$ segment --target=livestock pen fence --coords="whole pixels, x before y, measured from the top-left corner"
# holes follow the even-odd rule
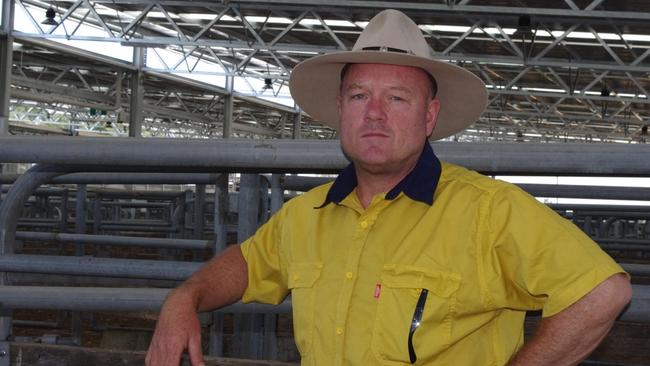
[[[233,140],[193,140],[69,138],[12,136],[0,137],[0,163],[36,163],[22,175],[0,175],[3,195],[0,210],[0,366],[7,366],[16,360],[14,328],[37,323],[13,319],[13,311],[21,309],[44,309],[71,312],[71,337],[35,337],[41,343],[82,344],[82,314],[103,311],[141,312],[158,310],[169,290],[230,244],[243,241],[293,194],[307,190],[332,178],[298,176],[294,173],[332,174],[347,164],[335,141]],[[433,143],[434,150],[443,159],[489,174],[650,176],[649,146],[643,145],[533,144],[480,144]],[[575,223],[618,260],[634,277],[634,299],[619,321],[650,326],[650,209],[644,206],[608,205],[551,204],[552,208]],[[290,299],[277,306],[238,303],[212,313],[201,314],[201,323],[207,327],[207,350],[210,355],[270,360],[286,359],[278,338],[278,315],[288,316]],[[522,185],[524,189],[536,196],[650,201],[650,188]],[[194,185],[191,191],[109,189],[103,185]],[[227,315],[235,325],[227,343],[224,339],[224,320]],[[608,364],[593,360],[591,364]]]

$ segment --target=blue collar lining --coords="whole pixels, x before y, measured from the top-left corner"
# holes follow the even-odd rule
[[[385,199],[390,200],[394,199],[402,192],[411,199],[432,205],[434,195],[442,170],[440,161],[434,153],[429,143],[425,143],[423,150],[413,170],[401,181],[386,194]],[[342,170],[330,188],[322,205],[315,208],[321,208],[332,202],[338,204],[356,188],[357,184],[357,180],[354,165],[351,163]]]

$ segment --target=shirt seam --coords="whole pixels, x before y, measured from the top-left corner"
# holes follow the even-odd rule
[[[492,210],[494,203],[496,191],[488,191],[489,197],[487,202],[481,204],[479,211],[479,225],[486,227],[487,230],[481,230],[477,227],[477,238],[476,242],[477,248],[477,261],[479,282],[482,289],[483,294],[482,298],[486,307],[492,307],[495,303],[494,299],[490,294],[489,288],[485,280],[486,276],[486,270],[484,264],[485,259],[483,249],[489,249],[489,243],[487,243],[493,232],[492,228],[490,224],[489,215]]]

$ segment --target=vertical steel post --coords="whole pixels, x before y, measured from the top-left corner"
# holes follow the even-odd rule
[[[191,203],[193,196],[193,192],[187,189],[184,193],[184,202],[183,209],[184,207],[183,218],[183,229],[181,232],[181,238],[187,238],[188,231],[191,230],[192,216],[192,211],[190,210],[192,207]]]
[[[196,190],[195,194],[194,207],[193,238],[196,239],[202,239],[205,225],[205,215],[206,189],[206,184],[196,184]],[[203,250],[193,250],[194,261],[203,261]]]
[[[129,137],[142,137],[143,112],[143,105],[144,93],[143,78],[144,78],[142,69],[145,65],[145,54],[146,48],[137,46],[133,48],[133,63],[136,68],[131,75],[131,90],[130,109],[129,118],[130,116],[129,133]]]
[[[266,314],[264,320],[264,358],[270,360],[276,360],[278,355],[277,340],[277,314]],[[279,210],[283,203],[283,193],[284,191],[281,185],[281,174],[272,174],[270,183],[271,187],[270,202],[270,214],[271,216]]]
[[[173,238],[184,238],[185,226],[184,220],[186,215],[185,214],[187,197],[188,193],[186,191],[183,195],[179,195],[174,201],[175,203],[175,207],[172,214],[172,219],[171,224],[176,230],[168,235],[168,237]],[[174,259],[176,250],[174,249],[161,249],[161,257],[164,259]]]
[[[260,187],[260,179],[258,175],[254,174],[241,174],[240,189],[238,199],[238,242],[241,243],[253,234],[257,228],[259,223]],[[236,356],[244,358],[259,359],[263,358],[263,338],[264,316],[260,314],[235,314],[235,332],[233,342],[233,352]]]
[[[94,197],[93,204],[93,234],[95,235],[99,234],[99,233],[101,226],[101,196],[98,192]]]
[[[61,207],[60,212],[61,218],[60,216],[59,231],[61,233],[66,233],[68,230],[68,215],[69,217],[68,209],[69,195],[69,191],[66,187],[62,193],[61,198]],[[64,248],[65,244],[62,242],[57,243],[58,250],[58,254],[64,254]]]
[[[87,232],[86,210],[87,206],[87,186],[84,184],[77,184],[76,200],[75,221],[75,233],[80,234],[86,234]],[[80,345],[81,343],[81,312],[75,311],[71,313],[73,343]],[[75,246],[75,256],[83,256],[85,252],[84,244],[76,243]]]
[[[14,16],[14,0],[2,0],[2,10],[1,27],[2,33],[0,36],[0,135],[7,135],[9,130],[9,109],[11,90],[10,82],[11,82],[13,39],[12,35]]]
[[[93,216],[93,226],[92,231],[94,235],[100,234],[102,217],[101,211],[102,203],[102,198],[100,193],[96,193],[93,202]],[[94,253],[99,257],[110,257],[111,247],[106,245],[96,245],[94,248]]]
[[[300,139],[301,137],[301,112],[300,108],[296,106],[296,112],[293,117],[293,133],[292,138],[295,139]]]
[[[61,199],[61,205],[60,212],[61,218],[60,216],[59,232],[63,233],[67,232],[68,224],[67,219],[68,221],[68,208],[69,192],[67,188],[62,192]]]
[[[9,134],[9,109],[11,89],[10,84],[11,80],[13,41],[12,33],[13,27],[13,22],[14,0],[2,0],[2,15],[0,19],[0,28],[3,34],[0,37],[0,136]],[[2,202],[2,186],[0,183],[0,205]],[[4,171],[2,163],[0,165],[0,175]],[[0,358],[0,366],[4,366],[4,361]],[[0,354],[3,350],[2,343],[0,345]],[[7,360],[10,354],[7,347]],[[0,338],[1,343],[4,338]],[[4,336],[0,333],[0,337]]]
[[[233,110],[233,105],[234,77],[230,75],[226,77],[226,87],[227,93],[224,97],[223,122],[223,133],[222,131],[223,138],[228,138],[232,137]]]
[[[272,174],[271,179],[271,192],[270,207],[271,215],[275,214],[279,210],[283,204],[283,198],[284,190],[281,183],[282,174]]]
[[[227,244],[226,216],[229,202],[228,189],[228,174],[221,174],[215,183],[214,202],[214,224],[213,228],[215,240],[213,251],[216,256],[225,249]],[[209,354],[213,356],[223,356],[223,315],[217,312],[213,312],[212,317],[212,324],[209,330]]]
[[[86,215],[86,206],[87,188],[85,184],[78,184],[76,194],[75,219],[75,233],[80,234],[87,234]],[[84,248],[83,244],[75,244],[76,246],[75,254],[78,256],[82,256],[84,253]]]
[[[270,202],[270,196],[269,192],[270,188],[270,180],[263,176],[260,176],[260,186],[259,190],[260,200],[259,205],[258,226],[266,222],[270,217],[270,208],[269,210]]]

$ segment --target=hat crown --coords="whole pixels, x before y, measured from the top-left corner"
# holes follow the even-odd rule
[[[393,51],[400,50],[413,55],[429,58],[431,57],[431,50],[422,33],[416,23],[403,13],[392,9],[388,9],[381,12],[372,18],[357,40],[352,50],[357,51],[369,50],[376,51]]]

